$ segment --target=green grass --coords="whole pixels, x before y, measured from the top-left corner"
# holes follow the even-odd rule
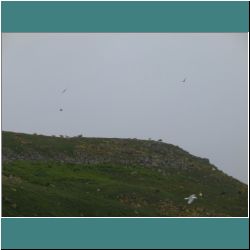
[[[247,216],[248,200],[248,191],[246,185],[227,175],[209,163],[209,161],[192,155],[178,147],[167,143],[143,140],[130,139],[88,138],[82,137],[64,138],[8,132],[2,132],[3,159],[2,176],[3,199],[2,208],[3,216],[73,216],[82,217],[87,216],[92,217],[99,216],[130,217],[138,216],[142,217],[189,216]],[[200,192],[204,195],[189,206],[183,198],[193,194],[198,195]]]
[[[239,183],[235,183],[230,179],[224,180],[223,188],[220,181],[218,181],[211,175],[205,183],[197,174],[187,171],[177,174],[172,171],[168,172],[160,173],[152,169],[134,166],[102,165],[85,165],[50,162],[47,163],[35,161],[12,161],[14,162],[4,164],[3,173],[3,216],[125,216],[227,216],[247,216],[247,189],[242,187]],[[192,205],[187,205],[183,198],[193,193],[197,193],[203,192],[203,197],[198,199]],[[221,195],[221,190],[226,190],[226,195]],[[241,189],[241,194],[237,193]]]

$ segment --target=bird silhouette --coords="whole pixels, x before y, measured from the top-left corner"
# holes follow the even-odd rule
[[[182,83],[186,82],[186,78],[185,78],[180,82],[184,82]]]
[[[62,94],[66,92],[67,88],[66,88],[64,89],[62,90],[64,91],[61,91]],[[63,110],[64,109],[60,108],[59,111],[62,112]]]

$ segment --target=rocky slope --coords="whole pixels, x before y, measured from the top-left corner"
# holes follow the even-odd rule
[[[74,137],[70,138],[54,137],[38,135],[31,135],[18,133],[4,132],[3,135],[3,161],[24,160],[42,160],[47,161],[51,160],[68,163],[85,164],[99,164],[106,163],[130,165],[137,165],[156,168],[165,168],[186,169],[194,167],[199,167],[200,164],[211,168],[217,168],[210,164],[208,159],[196,157],[191,155],[187,152],[176,146],[158,141],[147,140],[107,138],[90,138]]]
[[[138,216],[247,216],[247,186],[222,172],[206,159],[194,156],[176,146],[158,141],[130,139],[102,138],[92,138],[78,137],[68,138],[7,132],[2,132],[3,188],[3,213],[7,216]],[[185,197],[193,193],[197,195],[198,199],[190,205],[186,204]]]

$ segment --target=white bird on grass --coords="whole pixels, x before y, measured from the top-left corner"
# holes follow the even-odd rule
[[[184,199],[189,201],[186,203],[190,204],[196,199],[197,199],[196,195],[194,194],[190,195],[189,197],[184,198]]]

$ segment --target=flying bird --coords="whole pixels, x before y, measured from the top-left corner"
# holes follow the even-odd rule
[[[186,82],[186,78],[185,78],[180,82],[184,82],[182,83]]]
[[[189,201],[186,203],[190,204],[196,199],[197,199],[196,195],[194,194],[190,195],[189,197],[184,198],[184,199]]]
[[[65,93],[67,89],[66,87],[61,93]]]
[[[60,112],[64,110],[62,109],[61,107],[59,110]]]

